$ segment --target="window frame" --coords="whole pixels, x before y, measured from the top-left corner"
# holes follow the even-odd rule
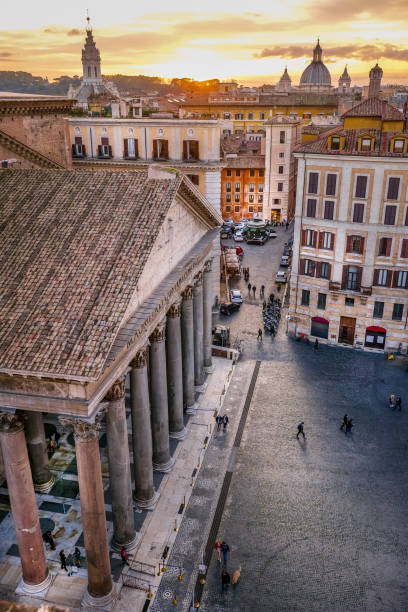
[[[326,310],[327,300],[327,294],[325,293],[318,292],[317,307],[317,309],[322,310]]]
[[[357,174],[355,178],[354,193],[354,198],[365,199],[367,199],[368,188],[369,182],[369,175],[367,174]],[[357,187],[359,183],[360,178],[366,180],[365,185],[364,196],[360,195],[357,195]]]
[[[364,202],[354,202],[353,205],[353,209],[352,222],[355,223],[364,223],[365,221],[366,207],[366,203]],[[357,220],[355,219],[356,215],[356,208],[360,209],[361,206],[363,211],[363,212],[361,220]]]
[[[320,186],[320,172],[314,170],[310,170],[308,171],[307,180],[307,192],[305,192],[309,195],[317,195],[319,194]],[[317,180],[316,191],[310,191],[310,185],[311,175],[315,175],[317,176]]]
[[[277,191],[282,193],[283,191],[283,182],[278,182],[277,185]]]
[[[395,226],[398,218],[398,205],[396,204],[386,204],[384,205],[383,218],[383,224],[386,225],[391,226]],[[387,220],[388,213],[392,210],[394,214],[393,217],[393,222],[389,222],[388,218]]]
[[[401,196],[402,178],[400,175],[388,175],[387,180],[386,188],[386,192],[384,200],[388,202],[388,201],[393,202],[397,202],[399,201]],[[398,190],[397,197],[392,199],[389,195],[390,191],[390,187],[391,181],[394,179],[398,179]]]
[[[325,181],[325,196],[334,197],[338,196],[337,195],[338,190],[339,174],[338,172],[326,172]],[[334,193],[328,193],[328,176],[332,176],[336,177],[335,180],[335,186]]]
[[[309,307],[310,305],[310,290],[304,289],[302,289],[301,300],[301,306],[305,306]]]
[[[324,200],[323,209],[323,218],[326,220],[334,220],[335,212],[335,201],[333,200]],[[326,204],[328,204],[332,205],[332,216],[326,216]]]
[[[384,310],[384,302],[375,300],[374,303],[373,309],[373,313],[372,317],[375,319],[381,319],[383,318]]]
[[[403,317],[404,309],[404,304],[398,303],[394,303],[393,305],[392,320],[397,321],[402,321]],[[396,307],[400,307],[397,311]]]
[[[312,218],[316,218],[317,208],[317,198],[307,198],[306,205],[305,217]],[[310,213],[313,207],[313,214],[309,214],[309,211]],[[309,208],[310,205],[310,210]]]

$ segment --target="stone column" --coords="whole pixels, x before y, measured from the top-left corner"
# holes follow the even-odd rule
[[[181,325],[180,321],[181,311],[181,301],[172,305],[167,313],[166,334],[166,360],[168,401],[169,415],[169,427],[170,437],[178,439],[184,439],[186,434],[183,416],[183,390],[182,367]]]
[[[202,275],[201,271],[195,278],[195,283],[193,293],[193,307],[194,329],[194,380],[195,386],[199,386],[203,385],[205,379],[203,365],[203,296]]]
[[[204,367],[211,367],[212,363],[212,276],[211,272],[212,268],[212,260],[205,261],[203,276],[203,343],[204,351],[203,355],[204,361]]]
[[[0,415],[0,439],[4,462],[12,515],[15,527],[22,569],[22,589],[29,593],[35,593],[45,590],[51,582],[51,574],[47,568],[37,507],[24,432],[24,427],[21,416],[3,412]]]
[[[88,586],[82,601],[82,607],[102,607],[111,610],[116,599],[116,594],[111,575],[103,488],[99,444],[99,434],[100,426],[99,422],[92,423],[82,420],[77,420],[70,418],[60,418],[60,422],[65,426],[72,426],[74,430],[82,519],[87,566],[88,580]]]
[[[182,294],[181,317],[182,354],[182,368],[183,390],[183,401],[187,409],[193,409],[195,402],[194,377],[194,332],[193,309],[193,286],[188,286]]]
[[[165,328],[166,324],[164,320],[154,331],[150,338],[150,392],[151,414],[152,437],[153,449],[153,470],[161,472],[170,472],[173,466],[174,461],[170,455],[169,438],[168,408],[167,391],[166,362],[165,339]]]
[[[125,377],[123,376],[115,382],[104,399],[109,402],[106,412],[107,436],[110,490],[112,497],[112,507],[114,530],[111,546],[113,550],[120,552],[123,546],[131,553],[135,550],[139,540],[134,525],[134,517],[132,495],[130,460],[128,442],[128,432],[126,419],[125,396]]]
[[[53,474],[50,472],[48,454],[44,428],[43,417],[42,412],[24,411],[23,413],[26,439],[33,481],[35,490],[39,492],[49,492],[53,486],[55,481]]]
[[[159,493],[155,492],[153,482],[152,451],[152,439],[147,362],[147,345],[143,349],[139,350],[135,357],[130,364],[131,368],[130,377],[131,407],[132,429],[133,459],[135,486],[133,498],[138,508],[152,510],[155,506],[159,497]]]

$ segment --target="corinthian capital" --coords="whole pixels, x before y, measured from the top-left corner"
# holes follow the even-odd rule
[[[181,300],[180,300],[175,303],[171,305],[167,313],[167,316],[171,318],[176,318],[181,316]]]
[[[188,285],[181,294],[183,299],[186,300],[192,300],[193,296],[193,286],[189,285]]]
[[[137,352],[135,356],[130,363],[131,368],[142,368],[146,366],[147,362],[147,346],[145,346]]]
[[[117,401],[125,397],[125,377],[123,376],[115,381],[115,382],[106,394],[105,399],[107,402]]]
[[[202,271],[199,271],[195,276],[194,278],[195,286],[198,286],[202,284],[203,279],[203,275]]]
[[[74,436],[75,440],[82,441],[86,441],[94,439],[99,437],[99,433],[101,426],[98,420],[97,416],[94,423],[80,419],[73,418],[69,417],[60,417],[59,420],[64,428],[71,427],[74,431]]]
[[[212,268],[212,260],[210,259],[205,262],[203,272],[206,273],[210,272]]]
[[[152,333],[150,337],[150,341],[153,342],[157,342],[164,341],[165,339],[165,321],[162,321],[155,329]]]
[[[21,414],[15,413],[17,414],[7,412],[3,410],[0,414],[0,431],[5,432],[14,433],[19,431],[24,428],[23,417]]]

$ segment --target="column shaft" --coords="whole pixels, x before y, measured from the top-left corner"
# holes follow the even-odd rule
[[[193,296],[194,335],[194,381],[196,386],[201,386],[205,381],[203,366],[203,291],[201,274],[199,276],[194,287]]]
[[[45,492],[50,490],[54,483],[54,478],[50,471],[47,447],[44,428],[43,417],[42,412],[24,411],[25,423],[25,431],[28,451],[35,490]]]
[[[112,496],[112,505],[114,532],[111,546],[113,550],[120,551],[123,546],[130,552],[135,550],[138,540],[134,524],[134,517],[132,497],[131,477],[125,402],[125,379],[123,378],[115,382],[105,398],[109,403],[106,416],[108,451],[110,489]]]
[[[0,417],[0,439],[3,455],[12,515],[15,527],[19,552],[21,561],[23,580],[23,589],[29,592],[37,592],[43,590],[49,585],[51,578],[46,563],[41,531],[24,432],[24,426],[18,415],[2,413]]]
[[[152,437],[153,451],[153,466],[154,470],[162,472],[167,472],[171,470],[174,462],[170,456],[169,435],[168,410],[166,366],[165,339],[165,321],[153,332],[150,338],[150,392],[151,414]]]
[[[209,368],[212,364],[212,284],[211,261],[207,261],[205,265],[203,276],[203,336],[204,358],[204,366]]]
[[[183,299],[181,309],[181,323],[182,345],[182,368],[183,390],[183,402],[187,408],[193,407],[195,403],[194,378],[194,330],[193,307],[193,292],[192,287],[188,287],[183,293]]]
[[[131,397],[132,437],[135,487],[133,497],[137,506],[146,509],[153,509],[158,499],[158,494],[154,491],[153,478],[152,453],[152,438],[149,393],[147,366],[147,347],[138,352],[135,358],[131,363],[130,383]]]
[[[183,414],[183,391],[182,368],[181,326],[180,322],[181,304],[175,304],[170,309],[167,316],[166,333],[166,360],[168,401],[169,415],[169,425],[170,437],[181,439],[185,437],[185,432]]]

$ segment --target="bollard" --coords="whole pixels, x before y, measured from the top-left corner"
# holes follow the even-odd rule
[[[151,585],[149,585],[149,587],[147,595],[147,599],[152,599],[153,595],[152,591],[151,590]]]
[[[159,561],[158,567],[158,571],[157,576],[161,576],[161,564]]]
[[[194,487],[194,483],[195,485],[193,477],[191,477],[191,482],[190,486],[193,487]]]
[[[183,507],[186,508],[186,498],[184,494],[183,501]]]
[[[182,581],[183,578],[182,569],[183,568],[179,567],[179,573],[177,579],[180,581]]]
[[[177,520],[178,519],[175,519],[175,523],[174,530],[176,532],[178,531]]]

